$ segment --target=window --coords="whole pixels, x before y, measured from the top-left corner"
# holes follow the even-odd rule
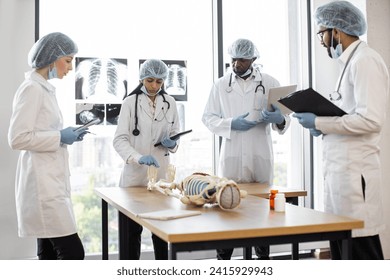
[[[100,60],[100,66],[113,62],[120,62],[120,68],[126,67],[125,77],[121,76],[120,81],[126,80],[126,87],[129,92],[138,85],[138,70],[140,59],[157,58],[167,61],[177,61],[185,66],[187,81],[186,87],[187,97],[185,101],[178,101],[183,129],[192,129],[193,133],[183,136],[178,152],[171,156],[172,162],[176,167],[176,180],[180,181],[194,172],[213,173],[213,136],[201,122],[201,118],[213,81],[214,66],[213,59],[213,37],[212,14],[213,0],[146,0],[138,1],[116,0],[105,1],[83,0],[68,0],[65,7],[63,1],[55,0],[39,0],[39,36],[56,31],[63,32],[75,40],[80,52],[76,55],[75,66]],[[246,37],[254,41],[260,52],[260,62],[264,67],[264,71],[276,77],[282,85],[295,83],[302,86],[300,52],[298,30],[298,3],[286,0],[275,1],[259,0],[221,0],[223,7],[223,44],[225,52],[231,42],[240,37]],[[108,119],[108,113],[115,103],[121,103],[120,94],[114,99],[99,99],[92,102],[98,111],[106,117],[102,124],[89,129],[97,135],[87,135],[84,141],[69,147],[74,206],[80,235],[83,241],[87,254],[98,254],[101,250],[101,218],[100,200],[93,193],[93,189],[99,187],[117,187],[123,162],[113,149],[112,142],[116,123]],[[289,132],[282,136],[274,135],[275,169],[275,184],[296,187],[301,185],[300,157],[294,157],[294,152],[299,153],[300,137],[293,141],[296,129],[293,125]],[[64,79],[54,82],[57,87],[57,95],[64,117],[65,127],[77,124],[78,107],[90,102],[76,93],[79,89],[76,81],[78,77],[77,68]],[[110,229],[110,252],[117,251],[117,224],[115,211],[110,211],[109,216],[112,225]],[[149,233],[144,230],[143,250],[150,249],[152,245]],[[105,84],[112,84],[115,80],[110,80],[105,76]],[[106,76],[109,71],[106,66],[102,73]],[[228,56],[224,54],[225,63],[230,62]]]

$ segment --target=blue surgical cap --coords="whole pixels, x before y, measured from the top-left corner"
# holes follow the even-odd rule
[[[168,68],[166,64],[162,61],[157,59],[149,59],[142,63],[140,69],[139,78],[141,81],[147,78],[163,79],[164,81],[167,77],[168,73]]]
[[[322,26],[328,28],[335,28],[340,30],[348,35],[357,36],[363,35],[366,31],[367,27],[364,15],[359,9],[347,1],[335,1],[321,6],[317,8],[315,14],[315,18],[317,25]]]
[[[241,58],[246,59],[259,58],[259,54],[257,49],[253,43],[253,42],[247,39],[239,39],[235,41],[234,41],[230,47],[229,46],[228,52],[232,59],[233,58]]]
[[[39,39],[32,47],[28,55],[28,64],[33,68],[41,68],[49,65],[58,59],[64,56],[68,56],[76,54],[78,52],[78,48],[74,41],[66,35],[59,32],[55,32],[46,35]]]

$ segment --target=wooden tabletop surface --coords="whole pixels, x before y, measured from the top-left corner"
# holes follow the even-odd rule
[[[233,210],[225,211],[221,209],[216,205],[199,207],[184,204],[176,198],[166,196],[156,191],[149,191],[144,187],[137,187],[125,188],[114,187],[110,188],[96,188],[95,193],[121,212],[145,227],[166,241],[171,243],[180,242],[202,241],[271,236],[331,231],[348,230],[363,227],[363,221],[329,214],[298,206],[286,204],[286,211],[281,213],[269,209],[269,203],[266,199],[251,195],[241,200],[239,207]],[[178,209],[197,210],[202,211],[201,215],[165,221],[142,219],[135,215],[142,213],[162,210],[166,209]]]

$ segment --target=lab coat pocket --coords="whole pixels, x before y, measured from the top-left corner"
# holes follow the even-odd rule
[[[39,190],[41,198],[52,198],[58,196],[62,196],[67,195],[68,181],[68,177],[67,166],[64,166],[64,161],[62,157],[56,152],[47,152],[43,153],[34,153],[33,158],[33,166],[35,166],[37,178],[37,187]]]

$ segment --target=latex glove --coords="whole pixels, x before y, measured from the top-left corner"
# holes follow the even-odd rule
[[[272,104],[271,105],[273,111],[262,110],[261,114],[262,116],[262,121],[268,123],[282,124],[285,120],[284,116],[281,113],[280,109],[276,106]]]
[[[161,144],[165,147],[169,149],[173,149],[176,145],[176,141],[171,139],[168,137],[164,139],[161,142]]]
[[[256,125],[258,123],[254,121],[249,121],[245,119],[249,114],[249,112],[247,113],[232,119],[231,128],[234,130],[246,131],[250,129]]]
[[[61,143],[69,145],[72,145],[75,141],[79,141],[83,140],[84,135],[87,133],[87,128],[75,130],[78,128],[72,127],[67,127],[67,128],[60,130],[61,138]]]
[[[150,166],[152,165],[158,168],[159,167],[160,167],[157,161],[153,156],[149,155],[144,155],[146,156],[142,156],[139,160],[138,163],[142,165],[146,165]]]
[[[294,112],[293,117],[297,118],[299,122],[303,127],[308,128],[315,128],[315,118],[317,117],[315,114],[311,113],[295,113]]]
[[[321,131],[314,128],[311,128],[310,130],[310,134],[314,137],[317,137],[323,134],[322,133]]]

